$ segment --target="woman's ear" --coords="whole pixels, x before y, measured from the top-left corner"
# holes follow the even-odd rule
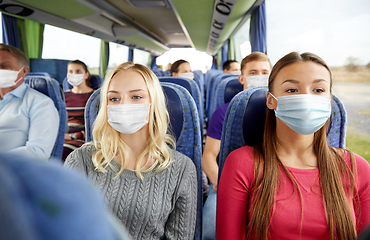
[[[266,94],[266,104],[267,108],[269,108],[271,110],[275,110],[277,107],[277,99],[272,96],[272,93],[271,95],[268,91]]]

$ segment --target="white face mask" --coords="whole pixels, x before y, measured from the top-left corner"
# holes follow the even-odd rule
[[[0,88],[6,88],[15,86],[22,78],[21,76],[21,78],[17,80],[18,74],[23,70],[23,66],[19,71],[9,70],[4,69],[0,69]]]
[[[149,113],[151,103],[147,104],[131,104],[109,105],[107,106],[108,122],[114,129],[121,133],[126,134],[132,134],[136,132],[141,129],[144,125],[148,123],[146,119]]]
[[[81,84],[83,81],[84,75],[86,74],[67,74],[67,79],[68,83],[69,83],[73,86],[77,86]]]
[[[252,76],[246,77],[248,85],[248,88],[256,87],[261,86],[268,86],[268,81],[269,75],[255,75],[257,76]]]
[[[236,75],[241,75],[241,71],[232,71],[234,72],[230,72],[229,74]]]
[[[192,80],[194,79],[194,73],[192,72],[185,72],[187,73],[183,73],[179,74],[179,78],[180,77],[186,78]]]

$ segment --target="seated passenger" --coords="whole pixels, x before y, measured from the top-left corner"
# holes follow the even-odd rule
[[[202,160],[203,165],[203,169],[210,181],[213,185],[213,189],[217,191],[218,168],[217,159],[220,149],[220,145],[223,123],[229,102],[217,108],[210,118],[208,126],[205,147]],[[260,52],[254,52],[242,59],[241,68],[241,75],[237,78],[243,86],[244,90],[250,87],[263,86],[267,86],[268,76],[270,72],[271,66],[269,59],[266,55]]]
[[[31,88],[23,82],[23,79],[29,71],[28,61],[22,52],[18,49],[10,45],[0,44],[0,138],[0,151],[7,151],[19,153],[43,159],[48,159],[52,151],[57,137],[59,122],[59,115],[52,100],[47,96]]]
[[[100,110],[94,124],[93,133],[94,142],[85,144],[71,153],[66,159],[65,166],[77,169],[87,175],[104,193],[109,207],[117,216],[128,230],[133,239],[193,239],[195,230],[197,195],[197,187],[196,170],[192,160],[182,154],[171,149],[168,145],[175,146],[173,137],[166,134],[169,121],[164,94],[158,79],[149,69],[141,65],[128,62],[122,64],[115,69],[110,79],[104,82],[101,92]]]
[[[226,74],[240,75],[241,73],[241,68],[239,63],[235,60],[228,60],[224,62],[223,67],[223,72]]]
[[[170,68],[171,74],[171,76],[176,77],[181,77],[186,78],[192,80],[194,79],[194,74],[191,69],[189,62],[186,61],[181,59],[176,61],[171,65],[171,70]]]
[[[210,182],[208,197],[206,200],[203,213],[203,236],[204,240],[211,239],[216,239],[216,207],[218,172],[218,155],[220,151],[221,137],[222,133],[223,123],[229,103],[227,103],[217,108],[210,118],[207,131],[207,135],[202,159],[203,169]],[[250,87],[263,86],[267,86],[268,76],[271,69],[271,65],[267,56],[260,52],[254,52],[242,59],[241,68],[241,75],[239,75],[238,79],[243,86],[244,90]]]
[[[65,137],[63,155],[62,159],[65,160],[68,155],[75,149],[83,145],[85,141],[84,115],[84,111],[86,103],[89,98],[94,90],[90,86],[90,74],[86,65],[86,64],[79,60],[75,60],[68,63],[67,74],[67,79],[68,83],[72,85],[73,88],[64,92],[65,96],[66,107],[68,114],[68,133],[65,133]]]
[[[347,150],[332,147],[327,143],[326,131],[330,123],[332,91],[332,77],[329,67],[322,59],[311,53],[300,54],[293,52],[278,60],[271,72],[266,104],[267,110],[263,142],[253,147],[245,146],[230,153],[225,162],[218,187],[217,206],[217,239],[336,239],[341,240],[356,239],[357,234],[361,233],[370,222],[370,165],[365,159]]]

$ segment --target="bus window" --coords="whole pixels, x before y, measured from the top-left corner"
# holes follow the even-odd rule
[[[42,58],[47,59],[58,59],[73,60],[78,59],[84,62],[88,66],[89,70],[92,74],[99,74],[100,45],[101,41],[100,39],[92,37],[82,34],[63,29],[49,25],[45,25],[44,33],[44,37],[43,50]]]
[[[249,36],[250,36],[249,32],[250,26],[250,19],[248,19],[244,24],[237,32],[233,37],[234,43],[236,47],[235,56],[235,60],[241,63],[241,62],[243,58],[251,53],[251,46]]]
[[[197,51],[196,49],[192,48],[173,48],[163,54],[157,58],[157,65],[162,66],[163,71],[169,70],[168,68],[168,64],[172,64],[174,62],[180,59],[183,59],[189,62],[191,67],[192,71],[196,70],[200,70],[204,73],[211,68],[212,64],[212,57],[206,53],[204,52]]]
[[[128,61],[129,49],[127,46],[122,45],[110,42],[109,45],[109,61],[107,71],[105,78],[109,78],[114,69],[120,64]]]
[[[149,52],[143,51],[138,49],[134,49],[133,58],[133,62],[141,64],[150,68],[150,57],[151,57]]]

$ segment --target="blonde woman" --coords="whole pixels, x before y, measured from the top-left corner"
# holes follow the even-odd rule
[[[363,158],[346,150],[332,147],[327,144],[326,132],[331,114],[331,95],[332,79],[330,69],[322,59],[311,53],[300,54],[293,52],[280,59],[272,69],[269,79],[269,92],[267,96],[267,113],[262,144],[254,147],[245,146],[234,151],[227,157],[221,176],[218,188],[217,217],[217,239],[244,239],[264,240],[268,239],[307,240],[320,239],[353,240],[370,222],[370,166]]]
[[[68,167],[77,169],[85,174],[95,183],[99,186],[105,195],[107,203],[111,209],[118,217],[134,239],[193,239],[194,235],[196,216],[197,188],[196,171],[194,164],[189,158],[173,150],[169,146],[174,147],[174,139],[166,133],[169,122],[169,117],[166,109],[164,93],[156,76],[144,66],[128,62],[122,64],[115,69],[110,79],[105,81],[101,91],[101,100],[100,109],[93,128],[93,134],[94,142],[86,144],[72,152],[64,163]]]

